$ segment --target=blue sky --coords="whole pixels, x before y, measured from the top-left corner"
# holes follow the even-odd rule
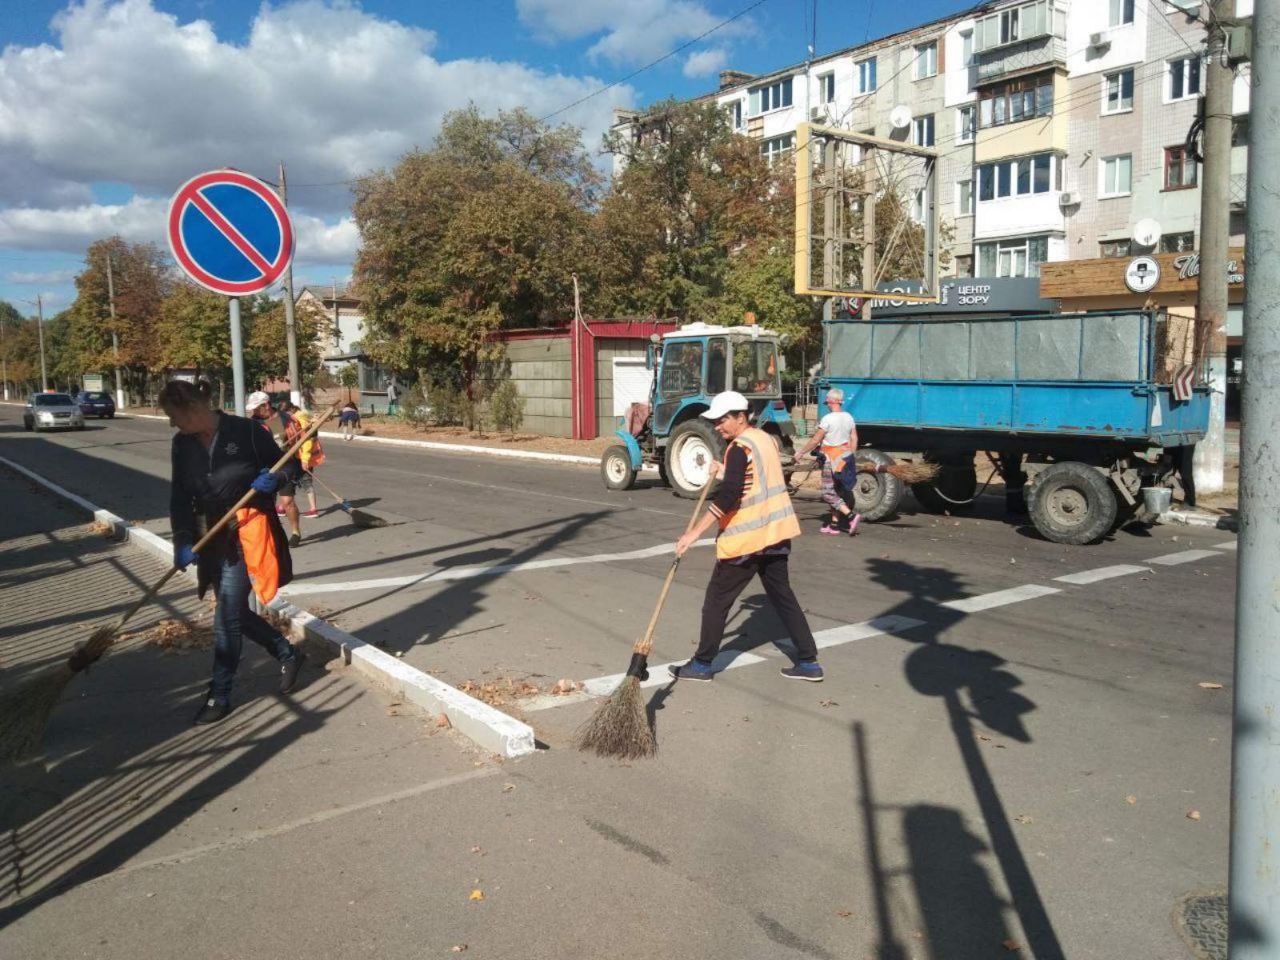
[[[280,158],[289,164],[290,206],[298,222],[297,284],[346,279],[359,236],[350,219],[346,179],[389,164],[413,146],[429,146],[442,114],[473,101],[484,110],[522,105],[542,116],[627,75],[753,4],[753,0],[366,0],[306,0],[269,4],[239,0],[25,0],[0,4],[0,203],[0,295],[28,313],[38,292],[46,298],[46,317],[69,305],[88,242],[117,232],[131,240],[162,240],[163,209],[173,188],[203,169],[229,165],[271,177]],[[564,114],[594,150],[615,106],[638,106],[668,96],[687,97],[713,89],[721,66],[759,73],[803,60],[814,0],[766,0],[739,19],[672,58]],[[964,6],[960,3],[926,0],[906,7],[883,0],[855,4],[816,0],[818,54],[923,23]]]

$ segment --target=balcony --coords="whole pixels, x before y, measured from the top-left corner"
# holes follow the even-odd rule
[[[1234,210],[1242,210],[1246,208],[1247,200],[1247,174],[1231,174],[1229,181],[1229,205]]]
[[[1066,65],[1066,41],[1047,33],[1039,36],[995,47],[975,54],[977,85],[986,84],[1012,74],[1030,72],[1038,68]]]

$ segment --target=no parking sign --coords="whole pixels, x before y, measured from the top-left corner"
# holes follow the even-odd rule
[[[194,281],[215,292],[233,297],[253,294],[268,288],[283,275],[293,257],[294,233],[288,212],[272,187],[257,178],[233,169],[205,172],[190,179],[175,194],[169,206],[167,235],[175,260]]]

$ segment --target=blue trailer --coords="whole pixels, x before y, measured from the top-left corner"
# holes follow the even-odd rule
[[[1075,544],[1095,542],[1141,509],[1143,488],[1168,486],[1186,451],[1206,435],[1209,411],[1209,388],[1198,385],[1186,400],[1174,400],[1171,382],[1176,361],[1168,355],[1167,317],[1158,312],[1133,310],[993,317],[936,314],[886,319],[836,319],[824,324],[824,375],[819,382],[820,393],[837,386],[845,392],[845,407],[856,419],[862,456],[889,461],[889,452],[918,456],[941,465],[937,482],[912,488],[925,509],[957,511],[973,501],[977,485],[975,457],[986,452],[1004,480],[1011,504],[1023,503],[1037,531],[1052,541]],[[861,474],[853,499],[866,520],[891,516],[905,492],[902,483],[888,474]]]

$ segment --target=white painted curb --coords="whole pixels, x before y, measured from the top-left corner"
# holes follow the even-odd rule
[[[1177,510],[1169,510],[1160,514],[1158,519],[1160,523],[1169,524],[1175,524],[1220,529],[1234,532],[1238,530],[1238,519],[1199,511]]]
[[[536,746],[532,728],[489,705],[415,668],[277,596],[269,607],[270,611],[290,623],[290,633],[293,638],[305,637],[332,645],[346,663],[391,692],[412,702],[432,714],[445,714],[453,727],[483,748],[504,757],[518,757],[535,752]],[[150,531],[132,525],[122,518],[97,506],[23,466],[1,456],[0,463],[90,513],[95,520],[111,527],[117,537],[135,544],[166,564],[172,561],[172,543]],[[194,581],[194,572],[188,572],[184,575]],[[261,609],[254,597],[250,604]]]

